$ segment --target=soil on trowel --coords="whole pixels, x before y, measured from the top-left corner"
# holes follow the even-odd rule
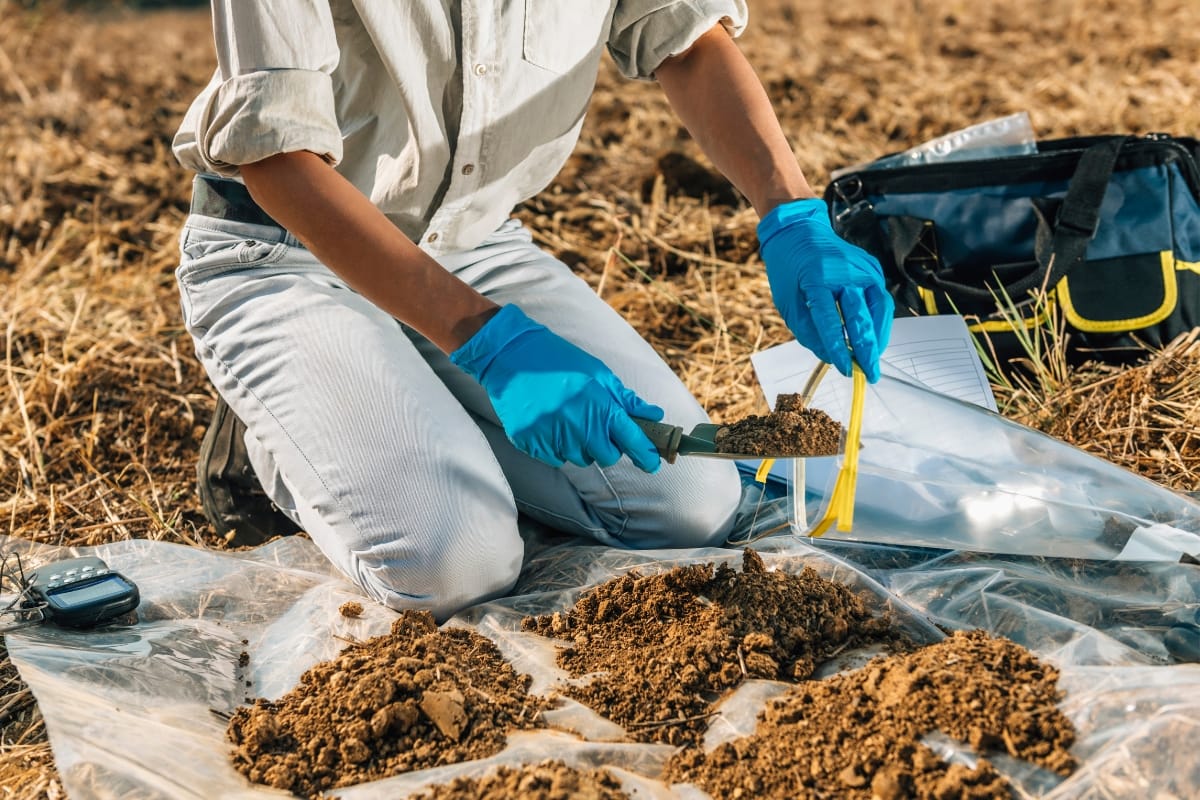
[[[694,745],[699,739],[719,697],[751,677],[799,682],[809,677],[818,664],[845,648],[879,641],[902,647],[907,642],[892,626],[890,614],[844,585],[826,580],[809,567],[798,574],[767,570],[757,552],[745,550],[741,573],[725,564],[715,568],[712,563],[681,566],[661,574],[643,575],[634,570],[585,592],[570,611],[523,619],[522,628],[573,643],[559,651],[556,662],[574,677],[598,673],[585,685],[565,685],[560,691],[623,726],[632,740]]]
[[[805,407],[800,394],[782,394],[777,397],[775,410],[767,415],[752,415],[719,428],[714,437],[718,451],[756,456],[828,456],[838,454],[841,450],[843,427],[823,410]]]
[[[527,800],[627,800],[631,796],[623,791],[618,780],[603,769],[581,770],[568,766],[560,761],[548,760],[537,764],[518,767],[502,766],[496,771],[480,778],[458,778],[446,784],[433,787],[410,800]]]
[[[766,706],[754,735],[718,745],[710,754],[695,750],[677,752],[665,770],[670,781],[696,784],[715,797],[806,798],[969,800],[1012,797],[1012,788],[984,757],[972,768],[948,763],[919,741],[925,734],[938,731],[970,746],[980,756],[996,750],[1068,776],[1078,765],[1068,750],[1075,738],[1074,726],[1059,710],[1058,672],[1012,641],[977,632],[960,632],[910,654],[875,659],[863,668],[819,681],[806,681]]]
[[[277,701],[257,700],[252,706],[239,708],[228,723],[227,736],[235,747],[231,757],[236,768],[252,781],[313,798],[323,791],[410,771],[490,756],[503,749],[509,730],[544,727],[542,715],[548,701],[528,693],[529,677],[514,671],[491,641],[470,630],[455,628],[439,629],[430,613],[409,611],[394,621],[390,634],[371,638],[348,648],[335,659],[315,665],[303,674],[298,685]]]

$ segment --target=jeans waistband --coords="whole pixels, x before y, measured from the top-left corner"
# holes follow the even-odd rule
[[[304,248],[303,244],[255,203],[248,190],[243,184],[230,180],[201,175],[194,177],[190,213],[193,219],[189,223],[205,228],[230,229],[266,240],[286,243],[295,247]]]
[[[197,176],[193,182],[193,192],[190,208],[191,214],[230,221],[277,228],[282,232],[284,228],[255,203],[247,188],[239,182],[202,176]]]

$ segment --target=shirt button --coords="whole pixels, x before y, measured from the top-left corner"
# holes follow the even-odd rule
[[[436,232],[429,234],[427,238],[428,242],[432,243],[437,241],[440,235]]]
[[[481,63],[474,66],[474,71],[476,75],[481,76],[485,75],[489,69],[486,65]]]
[[[475,166],[469,163],[464,165],[461,170],[463,175],[470,175],[474,172]]]

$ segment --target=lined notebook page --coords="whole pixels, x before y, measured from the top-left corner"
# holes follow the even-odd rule
[[[898,318],[894,321],[890,343],[883,356],[886,361],[934,391],[996,411],[996,402],[970,333],[962,317],[953,315]],[[817,362],[816,356],[796,342],[792,341],[751,355],[752,366],[772,409],[778,394],[800,392]]]

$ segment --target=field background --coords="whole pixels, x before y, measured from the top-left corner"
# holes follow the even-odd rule
[[[221,548],[200,512],[193,479],[197,450],[215,401],[181,324],[174,278],[177,233],[186,215],[189,179],[170,154],[170,139],[187,104],[215,64],[205,9],[136,11],[101,2],[56,4],[0,0],[0,510],[7,534],[49,543],[87,545],[137,536]],[[755,0],[743,48],[759,70],[809,179],[821,192],[831,170],[909,147],[965,125],[1024,110],[1041,138],[1080,134],[1167,132],[1193,136],[1200,132],[1200,4],[1192,0],[894,0]],[[651,84],[620,81],[606,61],[578,151],[553,185],[518,211],[544,246],[569,263],[654,343],[718,421],[766,410],[749,362],[750,353],[791,338],[775,313],[756,253],[754,212],[713,173]],[[1066,367],[1052,359],[1028,385],[995,384],[1004,412],[1178,490],[1200,490],[1200,347],[1189,337],[1125,370]],[[9,798],[62,796],[36,703],[0,648],[0,786]]]

